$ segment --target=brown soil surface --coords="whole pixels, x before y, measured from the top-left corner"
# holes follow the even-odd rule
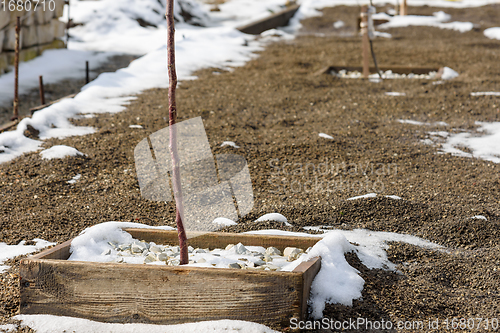
[[[391,243],[387,255],[401,273],[366,269],[354,253],[347,255],[349,262],[360,271],[365,283],[362,300],[356,300],[353,306],[327,305],[324,316],[336,320],[362,317],[372,320],[430,321],[457,318],[500,318],[500,284],[500,164],[438,153],[440,147],[421,143],[429,131],[475,131],[475,121],[500,121],[500,100],[496,97],[470,97],[472,91],[497,91],[500,83],[500,42],[483,36],[484,29],[498,24],[500,5],[468,9],[442,9],[452,15],[452,20],[473,22],[478,28],[465,33],[428,27],[413,27],[388,30],[394,38],[374,40],[374,45],[379,64],[385,66],[451,67],[461,75],[440,85],[424,80],[385,80],[380,83],[313,74],[327,65],[361,65],[360,38],[354,33],[359,7],[340,7],[324,9],[324,17],[305,20],[301,36],[292,41],[271,44],[254,60],[230,73],[211,68],[197,72],[199,80],[182,82],[178,91],[179,120],[202,116],[213,153],[236,153],[244,156],[248,162],[252,178],[255,200],[254,209],[235,226],[225,230],[237,232],[271,227],[302,231],[303,226],[327,225],[344,229],[362,228],[415,235],[448,247],[446,252],[428,250],[402,243]],[[37,153],[27,154],[10,163],[0,165],[0,197],[0,241],[12,244],[38,237],[51,241],[61,242],[77,235],[86,227],[106,221],[134,221],[154,225],[174,225],[174,207],[172,203],[154,203],[141,198],[134,165],[133,150],[137,143],[148,135],[166,126],[167,92],[161,88],[141,93],[125,112],[75,120],[75,124],[95,127],[97,132],[89,136],[47,140],[44,147],[63,144],[75,147],[87,156],[45,161]],[[16,288],[18,258],[0,282],[1,316],[5,320],[17,312],[19,292]],[[254,219],[270,211],[286,215],[293,227],[284,227],[277,223],[255,224]],[[306,163],[322,168],[321,163],[329,165],[328,171],[293,174],[301,164],[305,171]],[[449,126],[418,126],[399,123],[398,118],[431,123],[445,121]],[[304,184],[316,178],[333,186],[330,191],[316,187],[304,189]],[[410,14],[429,15],[441,9],[427,7],[409,7]],[[381,193],[377,198],[345,201],[350,197],[371,192]],[[346,27],[336,31],[331,25],[338,20],[346,21]],[[242,148],[219,147],[226,140],[233,141]],[[390,91],[405,92],[407,96],[393,97],[383,94]],[[66,182],[78,173],[82,178],[72,186]],[[468,219],[475,215],[484,215],[488,220]],[[398,195],[402,200],[389,199],[381,195]],[[144,129],[130,129],[130,124],[141,124]],[[331,134],[332,140],[319,137],[319,133]]]

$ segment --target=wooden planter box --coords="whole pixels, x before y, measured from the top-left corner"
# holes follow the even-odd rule
[[[291,317],[301,320],[305,318],[311,283],[320,268],[321,258],[302,263],[292,272],[190,267],[68,261],[71,240],[20,261],[20,314],[48,314],[83,318],[104,322],[169,324],[208,320],[227,319],[245,320],[259,323],[289,326]],[[293,237],[223,233],[206,233],[188,240],[192,247],[208,248],[223,248],[228,244],[242,243],[249,246],[274,246],[283,251],[285,247],[298,247],[304,249],[314,245],[320,239],[309,237]],[[147,229],[126,229],[134,238],[160,244],[177,244],[177,232]]]

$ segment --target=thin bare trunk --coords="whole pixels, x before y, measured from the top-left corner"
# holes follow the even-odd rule
[[[179,160],[177,148],[177,130],[175,125],[177,115],[175,94],[176,90],[177,81],[175,65],[175,27],[173,11],[174,0],[168,0],[166,12],[167,28],[167,58],[169,81],[169,107],[170,145],[169,145],[172,163],[172,181],[174,190],[176,206],[176,223],[178,231],[179,244],[180,248],[180,264],[188,264],[188,250],[187,239],[180,212],[182,211],[182,193],[180,183],[180,179]]]

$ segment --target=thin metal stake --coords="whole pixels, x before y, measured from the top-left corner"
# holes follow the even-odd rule
[[[19,117],[18,107],[19,101],[18,95],[19,77],[19,55],[20,33],[20,18],[19,15],[16,19],[15,36],[16,37],[15,44],[15,74],[14,91],[13,112],[13,116],[11,120],[17,120]]]
[[[89,63],[90,62],[86,61],[86,84],[88,84],[90,82],[89,77]]]
[[[43,76],[39,76],[39,89],[41,105],[45,105],[45,98],[44,89],[43,80]]]
[[[362,43],[362,47],[363,69],[363,76],[366,80],[369,76],[369,47],[368,24],[368,7],[365,5],[361,7],[361,23]]]
[[[66,30],[66,46],[68,45],[69,39],[69,31],[71,23],[70,12],[70,0],[67,0],[65,1],[68,6],[68,20]]]

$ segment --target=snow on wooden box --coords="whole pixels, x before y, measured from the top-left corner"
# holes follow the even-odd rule
[[[220,319],[235,319],[270,324],[289,325],[291,318],[304,319],[306,315],[307,305],[311,284],[320,268],[321,260],[317,257],[310,261],[302,263],[292,272],[197,267],[69,261],[71,240],[21,261],[20,268],[20,314],[47,314],[78,317],[105,322],[169,324]],[[243,243],[250,246],[276,247],[282,251],[286,247],[296,247],[306,249],[317,242],[319,238],[225,233],[200,233],[197,237],[189,238],[189,244],[194,247],[207,248],[224,247],[229,244]],[[172,231],[145,229],[125,229],[135,238],[159,244],[177,244],[177,231]]]

